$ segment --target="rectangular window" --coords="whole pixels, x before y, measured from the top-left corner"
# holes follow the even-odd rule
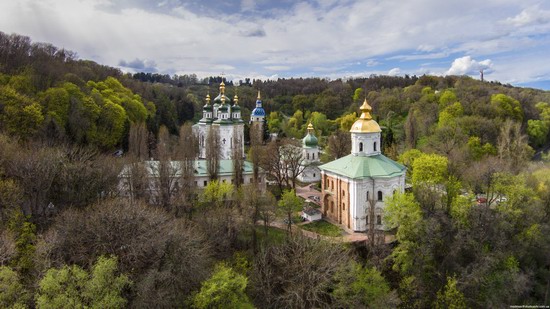
[[[205,180],[203,183],[206,188],[208,182]]]

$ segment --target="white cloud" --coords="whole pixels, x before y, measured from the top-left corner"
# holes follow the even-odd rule
[[[297,2],[291,1],[273,2],[277,9],[259,12],[270,2],[263,0],[241,0],[231,14],[226,12],[227,6],[219,5],[193,10],[189,2],[166,0],[155,6],[144,0],[133,2],[118,0],[19,0],[15,1],[0,1],[0,30],[9,33],[14,32],[30,36],[35,41],[45,41],[77,52],[81,58],[94,60],[103,64],[116,66],[124,59],[128,65],[133,59],[155,59],[155,68],[160,72],[173,72],[219,74],[223,69],[227,74],[271,76],[272,71],[307,72],[345,76],[370,72],[358,72],[368,67],[377,67],[383,75],[390,68],[399,66],[400,74],[416,71],[421,64],[411,69],[405,63],[426,59],[439,59],[450,62],[449,55],[456,57],[470,54],[470,58],[457,58],[448,71],[457,74],[470,74],[476,66],[485,65],[490,67],[491,63],[477,62],[471,58],[494,59],[497,54],[517,55],[533,49],[550,50],[550,43],[545,34],[550,32],[550,4],[536,0],[489,0],[481,2],[472,0],[442,2],[438,0],[384,1],[362,1],[358,0]],[[540,76],[539,69],[525,66],[521,75],[532,73]],[[363,66],[355,65],[355,71],[347,71],[356,61],[362,61]],[[380,58],[388,67],[381,68]],[[200,5],[205,6],[211,1],[202,1]]]
[[[401,72],[402,71],[398,68],[392,68],[392,69],[388,71],[387,75],[392,76],[396,76],[400,74]]]
[[[535,5],[524,10],[516,16],[507,18],[506,23],[510,24],[516,27],[520,27],[533,24],[541,24],[550,23],[550,10],[540,9],[538,5]]]
[[[486,70],[491,69],[493,65],[491,60],[487,59],[482,61],[477,61],[471,58],[471,56],[465,56],[460,58],[455,59],[449,69],[446,73],[446,75],[465,75],[478,73],[481,70]]]

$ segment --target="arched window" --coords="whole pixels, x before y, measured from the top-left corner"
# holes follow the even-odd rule
[[[347,209],[345,207],[345,203],[342,203],[343,209],[343,210]]]
[[[383,195],[382,196],[382,191],[378,191],[378,201],[382,201]]]
[[[374,142],[373,147],[373,148],[376,153],[377,149],[377,144],[378,143]]]
[[[315,153],[312,153],[312,160],[315,160]]]
[[[359,151],[362,152],[363,150],[363,144],[361,141],[359,144]]]
[[[381,225],[382,224],[381,215],[377,215],[377,225]]]
[[[307,160],[311,159],[310,158],[309,153],[307,153]]]
[[[367,191],[367,202],[369,199],[369,191]]]

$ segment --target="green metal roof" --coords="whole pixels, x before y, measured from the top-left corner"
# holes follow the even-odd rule
[[[331,172],[351,178],[365,178],[369,177],[382,178],[386,178],[398,176],[405,173],[406,167],[388,158],[381,154],[369,156],[355,156],[351,154],[350,155],[343,157],[320,166],[319,169],[326,171]]]

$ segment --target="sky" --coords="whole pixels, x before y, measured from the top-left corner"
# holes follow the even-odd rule
[[[152,72],[171,75],[196,74],[200,77],[223,74],[230,80],[249,78],[271,79],[291,77],[319,77],[332,79],[376,75],[466,75],[479,78],[479,71],[483,69],[485,79],[520,86],[550,90],[550,0],[446,0],[309,0],[305,1],[285,0],[272,1],[264,0],[217,1],[209,0],[0,0],[0,32],[27,35],[35,42],[47,42],[76,52],[80,59],[87,59],[118,68],[125,72]]]

